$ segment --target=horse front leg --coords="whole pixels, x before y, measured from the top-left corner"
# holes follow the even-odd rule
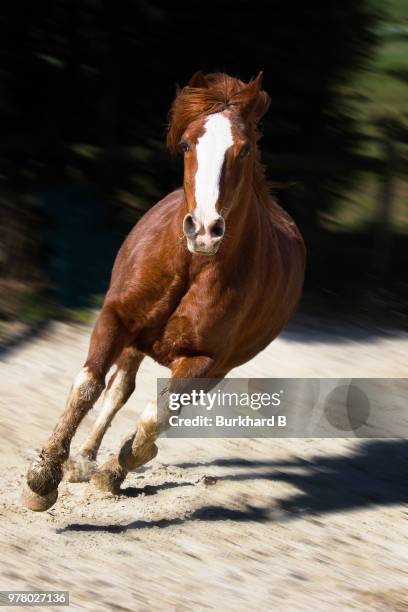
[[[129,399],[135,388],[135,380],[138,369],[144,357],[143,353],[139,352],[135,347],[131,346],[125,348],[116,362],[116,368],[109,381],[103,396],[103,401],[101,411],[95,422],[91,432],[81,447],[79,453],[75,456],[70,456],[65,465],[64,476],[69,482],[81,482],[88,481],[97,469],[96,459],[102,440],[114,417]]]
[[[121,485],[129,471],[134,470],[151,460],[157,455],[158,450],[155,443],[160,434],[169,428],[169,418],[175,411],[170,411],[167,401],[158,411],[155,403],[149,402],[142,414],[133,433],[124,439],[116,456],[106,461],[94,475],[91,480],[96,488],[114,493],[118,492]],[[172,375],[169,392],[182,392],[186,384],[185,379],[210,377],[214,362],[208,356],[197,356],[195,357],[180,357],[171,364]]]
[[[105,307],[101,312],[92,334],[88,356],[83,368],[75,379],[67,400],[65,409],[50,437],[40,453],[38,459],[30,468],[27,474],[27,483],[23,491],[22,498],[23,504],[29,509],[36,511],[45,511],[54,504],[58,496],[58,487],[63,475],[63,464],[68,459],[71,441],[82,419],[91,408],[99,397],[105,385],[105,377],[112,364],[123,348],[128,338],[127,332],[114,313]]]

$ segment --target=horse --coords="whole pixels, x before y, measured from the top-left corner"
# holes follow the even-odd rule
[[[170,409],[159,412],[151,402],[144,409],[134,430],[122,442],[116,455],[98,467],[96,459],[103,436],[115,415],[134,391],[137,371],[146,354],[171,370],[170,389],[186,379],[223,379],[230,370],[254,357],[280,333],[295,312],[302,291],[305,263],[305,245],[295,222],[276,202],[266,179],[258,145],[261,134],[258,125],[270,104],[270,98],[262,88],[262,72],[248,83],[220,72],[204,74],[200,70],[176,95],[169,113],[167,144],[172,152],[180,151],[184,157],[183,186],[166,196],[148,211],[134,227],[119,250],[113,268],[110,285],[92,333],[86,361],[73,383],[63,412],[38,458],[29,468],[22,496],[23,505],[34,511],[45,511],[56,502],[60,483],[65,473],[69,480],[91,480],[94,486],[105,491],[118,492],[127,474],[154,458],[157,453],[156,439],[169,425]],[[80,423],[104,390],[102,411],[77,457],[69,457],[71,441]],[[114,365],[113,373],[105,386],[105,380]]]

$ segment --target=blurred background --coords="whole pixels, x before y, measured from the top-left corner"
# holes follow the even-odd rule
[[[90,312],[104,298],[115,253],[132,226],[159,199],[182,183],[182,161],[172,159],[164,147],[167,115],[177,84],[184,85],[195,71],[225,71],[246,81],[264,69],[264,86],[273,101],[264,122],[261,148],[275,195],[300,226],[308,247],[308,266],[301,312],[362,322],[373,329],[380,324],[407,329],[408,313],[408,2],[404,0],[328,0],[323,3],[229,0],[210,3],[161,0],[44,0],[38,3],[2,0],[0,14],[0,341],[6,341],[24,327],[35,328],[57,318],[87,322]]]

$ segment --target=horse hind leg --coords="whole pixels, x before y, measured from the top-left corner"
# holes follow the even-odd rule
[[[144,355],[135,348],[131,346],[125,348],[116,363],[116,369],[110,378],[104,394],[102,408],[89,435],[81,447],[78,454],[70,457],[65,465],[64,474],[65,479],[71,482],[84,482],[89,480],[98,467],[96,459],[102,440],[114,417],[129,399],[135,388],[135,380],[137,372]]]
[[[150,461],[157,455],[158,449],[155,443],[159,433],[157,426],[157,410],[155,402],[149,402],[143,412],[138,422],[136,431],[128,436],[122,441],[117,455],[105,461],[101,467],[92,475],[91,482],[97,489],[117,494],[120,488],[129,471],[134,470]],[[138,450],[134,452],[135,445]]]
[[[150,461],[157,455],[158,449],[155,443],[160,434],[169,427],[169,418],[174,412],[170,412],[166,398],[160,398],[164,401],[159,410],[154,402],[150,402],[144,410],[137,424],[137,428],[133,433],[123,440],[120,449],[116,456],[106,461],[92,477],[91,482],[98,489],[114,493],[118,492],[129,471],[134,470]],[[169,392],[184,392],[183,380],[193,378],[203,378],[212,376],[213,361],[210,357],[199,356],[195,357],[183,357],[178,359],[176,363],[172,364],[172,379]],[[220,379],[223,375],[218,375]]]

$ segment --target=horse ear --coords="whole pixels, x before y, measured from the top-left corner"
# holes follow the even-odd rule
[[[267,111],[270,104],[270,100],[269,96],[265,91],[261,89],[263,76],[263,71],[260,71],[256,78],[249,82],[236,96],[236,102],[242,105],[246,112],[254,116],[257,123]]]
[[[234,97],[237,102],[245,106],[250,105],[256,98],[260,90],[263,76],[263,72],[261,70],[256,78],[251,81],[240,90]]]
[[[198,88],[208,88],[208,84],[206,80],[205,76],[202,71],[197,71],[191,78],[188,84],[189,87]]]
[[[258,94],[261,89],[262,85],[263,77],[263,71],[260,71],[257,76],[256,78],[249,82],[245,89],[247,93],[247,95],[254,97]]]

